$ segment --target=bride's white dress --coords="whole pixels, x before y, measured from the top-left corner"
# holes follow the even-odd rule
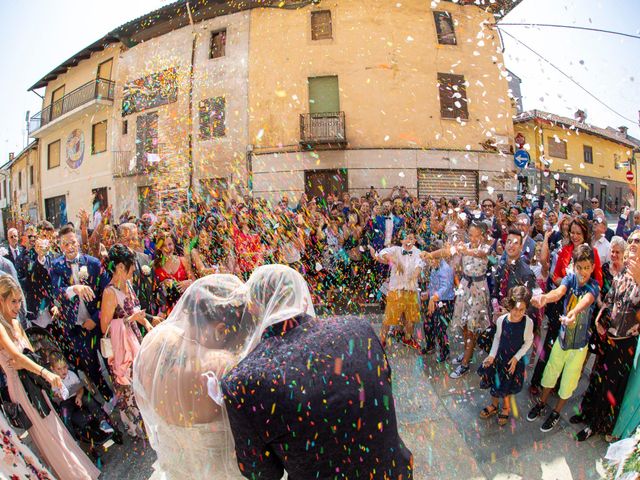
[[[240,480],[245,478],[240,474],[235,458],[233,442],[229,440],[228,424],[222,420],[207,424],[201,424],[190,427],[185,427],[163,423],[158,424],[155,432],[149,434],[152,445],[157,454],[158,459],[154,465],[154,473],[150,480],[185,480],[193,478],[207,478],[219,480]]]

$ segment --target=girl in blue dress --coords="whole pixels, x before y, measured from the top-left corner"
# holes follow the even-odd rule
[[[531,294],[523,285],[510,289],[503,305],[508,313],[498,318],[496,322],[496,331],[489,355],[478,370],[478,374],[489,380],[492,403],[481,411],[480,417],[486,419],[498,414],[498,425],[507,425],[510,416],[511,396],[520,392],[523,386],[525,365],[524,356],[532,346],[534,335],[534,323],[526,314],[531,298]],[[502,408],[500,411],[500,402],[502,398]]]

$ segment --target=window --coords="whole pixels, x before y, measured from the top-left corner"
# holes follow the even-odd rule
[[[67,223],[66,197],[64,195],[45,199],[45,214],[47,221],[51,222],[56,228],[58,228]]]
[[[128,120],[123,120],[122,125],[122,135],[127,135],[128,133]]]
[[[451,14],[445,11],[434,11],[434,19],[437,33],[438,43],[442,45],[455,45],[457,44],[454,27],[454,23]]]
[[[226,101],[224,97],[216,97],[211,99],[201,100],[199,107],[200,133],[200,139],[206,139],[225,136],[225,115]]]
[[[30,182],[29,180],[30,186],[32,186],[34,185],[34,169],[33,165],[29,167],[29,172]]]
[[[22,172],[21,170],[18,174],[18,189],[21,190],[22,190]]]
[[[226,28],[225,30],[217,31],[211,33],[209,59],[217,58],[225,56],[226,42]]]
[[[97,76],[97,78],[101,79],[110,80],[111,78],[113,60],[111,59],[110,59],[98,65]]]
[[[48,145],[48,156],[47,160],[48,164],[48,169],[52,169],[60,166],[60,140],[53,142]]]
[[[323,10],[321,11],[317,11],[311,12],[311,32],[312,40],[319,40],[332,39],[332,27],[331,10]]]
[[[153,112],[148,114],[138,116],[136,120],[136,153],[138,165],[146,168],[149,163],[149,160],[158,161],[158,112]]]
[[[438,73],[438,80],[441,116],[442,118],[457,119],[455,118],[469,119],[465,83],[465,76],[452,74]]]
[[[584,145],[583,148],[584,163],[594,164],[593,163],[593,151],[591,146]]]
[[[320,77],[308,77],[308,84],[309,106],[309,112],[313,114],[328,113],[336,113],[340,111],[339,90],[339,80],[337,76],[324,76]]]
[[[107,139],[107,120],[94,124],[92,127],[92,154],[100,153],[106,151]]]
[[[568,180],[562,179],[558,179],[560,180],[556,180],[556,194],[561,195],[559,194],[566,195],[568,192]]]
[[[51,99],[51,110],[50,115],[52,119],[59,117],[62,113],[63,102],[62,99],[65,93],[65,87],[64,85],[53,91]]]
[[[620,157],[618,153],[614,154],[614,167],[617,171],[618,170],[622,168]]]
[[[563,159],[567,159],[567,143],[564,141],[554,136],[549,138],[548,143],[548,150],[549,156]]]

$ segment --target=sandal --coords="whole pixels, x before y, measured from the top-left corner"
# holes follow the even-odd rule
[[[486,407],[480,412],[480,418],[485,419],[487,419],[497,414],[499,408],[493,405],[490,405]]]
[[[500,426],[504,426],[508,423],[510,415],[509,414],[505,414],[501,413],[499,414],[498,415],[498,425]]]

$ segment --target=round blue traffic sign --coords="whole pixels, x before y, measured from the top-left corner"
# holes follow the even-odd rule
[[[520,149],[515,152],[514,157],[514,162],[517,168],[525,168],[529,162],[530,160],[530,155],[526,150]]]

